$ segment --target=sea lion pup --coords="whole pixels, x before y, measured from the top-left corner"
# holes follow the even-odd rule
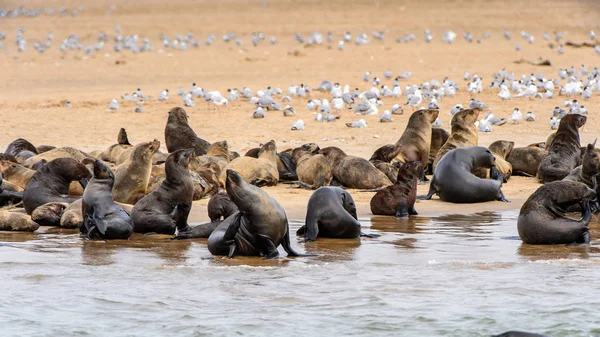
[[[580,182],[565,180],[545,183],[533,193],[522,206],[517,223],[518,233],[523,242],[529,244],[560,244],[589,243],[590,237],[588,225],[592,215],[589,203],[596,196],[596,192]],[[578,204],[582,207],[582,219],[576,220],[566,217],[565,213],[568,208]]]
[[[59,202],[72,203],[81,197],[68,196],[70,181],[80,181],[83,187],[87,184],[87,180],[91,177],[91,174],[84,164],[72,158],[59,158],[51,161],[38,170],[29,181],[23,193],[23,201],[26,212],[30,214],[39,206],[51,202]]]
[[[82,206],[83,200],[79,199],[68,206],[64,211],[60,219],[59,226],[65,228],[80,228],[83,224]]]
[[[296,166],[296,171],[301,188],[302,187],[310,189],[317,189],[323,186],[329,186],[333,178],[332,168],[324,155],[312,152],[310,145],[304,146],[305,145],[297,148],[292,151],[292,159]]]
[[[400,138],[395,144],[398,148],[398,152],[394,160],[395,161],[404,162],[419,161],[422,163],[427,163],[429,158],[432,136],[432,124],[437,118],[439,114],[439,109],[422,109],[414,112],[409,119],[405,130]]]
[[[137,144],[132,151],[128,160],[115,169],[115,181],[113,189],[113,196],[115,201],[124,203],[133,204],[146,194],[152,168],[152,158],[160,146],[160,142],[156,140],[152,142]]]
[[[521,331],[511,330],[513,331],[508,331],[504,333],[497,335],[491,336],[494,337],[549,337],[549,336],[541,334],[525,332]]]
[[[200,156],[206,154],[211,144],[205,140],[198,137],[194,130],[189,126],[188,119],[189,117],[184,109],[180,107],[175,107],[168,112],[168,118],[165,130],[165,140],[167,149],[170,153],[182,149],[194,148],[195,155]]]
[[[496,173],[495,158],[489,149],[479,146],[474,147],[458,148],[447,153],[440,161],[431,180],[430,189],[428,195],[418,198],[422,200],[429,200],[434,194],[438,194],[441,200],[456,203],[473,203],[497,200],[505,202],[508,202],[501,190],[503,178],[500,172]],[[487,179],[481,179],[473,174],[473,168],[482,167],[492,169],[491,175],[499,177],[497,180]]]
[[[440,128],[432,128],[432,135],[431,144],[428,163],[425,168],[425,174],[432,175],[433,173],[433,163],[440,149],[446,142],[450,136],[450,133],[444,129]]]
[[[179,232],[177,236],[172,239],[178,240],[182,239],[201,238],[208,238],[217,227],[226,219],[238,211],[237,207],[231,200],[225,191],[220,191],[211,197],[207,206],[208,210],[208,214],[211,221],[207,223],[203,223],[192,228],[188,231],[184,232]]]
[[[361,225],[357,219],[356,206],[351,194],[339,187],[321,187],[312,194],[308,202],[307,212],[305,225],[298,229],[297,235],[304,235],[302,242],[306,242],[315,240],[319,237],[332,238],[357,238],[361,236]]]
[[[28,141],[22,138],[18,138],[9,144],[5,150],[4,155],[14,157],[18,163],[22,163],[27,159],[32,157],[38,154],[36,147]]]
[[[31,219],[37,223],[42,226],[60,226],[60,220],[65,210],[69,205],[68,203],[58,202],[51,202],[40,206],[35,209],[31,214]]]
[[[399,148],[394,144],[387,144],[377,149],[373,154],[369,160],[370,163],[378,169],[385,174],[392,183],[396,181],[398,174],[398,165],[392,164],[391,161],[396,157],[399,152]]]
[[[291,181],[298,180],[296,169],[296,165],[294,163],[292,159],[292,153],[293,149],[288,149],[284,151],[277,153],[277,167],[279,172],[279,176],[281,181]],[[247,157],[258,158],[259,153],[261,148],[253,148],[247,151],[245,155]]]
[[[460,111],[453,116],[451,120],[451,130],[450,137],[439,150],[433,162],[433,171],[434,173],[438,163],[445,154],[456,148],[477,146],[478,142],[478,132],[475,125],[481,110],[477,109],[468,109]]]
[[[328,147],[319,150],[319,153],[324,155],[331,165],[334,178],[342,185],[349,188],[364,189],[374,189],[390,185],[392,184],[385,174],[376,168],[368,161],[362,158],[348,155],[343,151],[336,147]]]
[[[230,169],[226,170],[226,190],[231,200],[235,203],[239,210],[225,220],[213,231],[208,240],[208,248],[212,255],[225,255],[232,259],[235,255],[256,256],[264,256],[270,259],[279,257],[277,247],[281,244],[289,256],[314,256],[301,254],[293,250],[290,243],[288,221],[285,211],[278,202],[261,189],[244,181],[241,175]]]
[[[528,146],[529,147],[523,147],[513,148],[506,158],[506,160],[512,165],[512,175],[521,176],[535,177],[538,171],[538,168],[541,162],[548,154],[544,148]]]
[[[279,180],[279,172],[277,168],[277,161],[278,159],[276,145],[273,139],[262,146],[259,154],[258,159],[250,157],[240,157],[230,162],[227,166],[227,168],[235,171],[242,176],[243,179],[249,183],[260,187],[265,186],[276,186]],[[222,186],[225,186],[226,178],[226,171],[222,171],[219,179]]]
[[[22,163],[22,165],[29,168],[33,168],[33,166],[41,161],[49,162],[55,159],[62,158],[71,158],[81,162],[85,159],[96,159],[83,152],[77,149],[70,147],[63,147],[61,148],[56,148],[51,150],[34,156],[29,158]]]
[[[573,169],[581,164],[581,155],[579,129],[586,123],[587,117],[577,114],[569,114],[561,119],[555,138],[548,147],[548,155],[541,162],[538,169],[537,176],[538,180],[543,183],[560,180],[567,176]]]
[[[16,231],[33,232],[38,229],[40,225],[32,220],[31,217],[23,212],[17,211],[8,211],[2,210],[0,213],[0,231]]]
[[[166,177],[158,189],[150,193],[141,199],[134,207],[131,215],[134,226],[134,231],[140,233],[174,234],[176,230],[183,232],[190,230],[187,221],[189,213],[191,209],[193,196],[193,184],[188,167],[190,159],[194,152],[193,148],[185,150],[178,150],[170,154],[165,165]]]
[[[512,165],[506,159],[507,155],[513,150],[514,146],[514,142],[502,140],[498,140],[489,145],[488,148],[495,157],[495,165],[498,170],[497,172],[501,172],[504,178],[503,181],[505,184],[509,180],[512,174]],[[490,176],[490,170],[483,168],[476,168],[474,174],[481,178],[487,178],[496,179],[497,177]]]
[[[102,152],[98,157],[101,160],[112,163],[116,163],[122,154],[127,150],[133,148],[129,141],[125,128],[121,128],[118,134],[117,139],[117,143],[112,145],[107,149]]]
[[[100,160],[95,160],[93,167],[93,177],[89,182],[84,192],[82,200],[82,208],[83,224],[80,228],[80,232],[86,234],[87,239],[99,239],[108,240],[121,239],[126,240],[133,234],[133,223],[128,213],[119,205],[114,201],[112,193],[113,187],[115,180],[115,176],[111,169]]]
[[[376,215],[394,215],[399,218],[411,215],[419,215],[414,207],[416,199],[417,185],[422,170],[420,162],[411,162],[407,163],[399,163],[399,168],[396,182],[392,185],[379,190],[373,197],[370,202],[370,208],[372,213]]]

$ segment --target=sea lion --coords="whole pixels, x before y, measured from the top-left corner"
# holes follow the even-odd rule
[[[317,189],[323,186],[329,186],[333,178],[332,168],[324,155],[312,152],[309,147],[300,146],[302,147],[297,148],[292,151],[292,159],[296,166],[296,171],[298,179],[302,186],[311,189]]]
[[[589,203],[596,196],[596,192],[580,182],[564,180],[547,183],[538,188],[527,200],[521,208],[517,223],[518,233],[523,242],[529,244],[560,244],[589,243],[590,237],[588,225],[592,215]],[[579,204],[582,208],[582,218],[578,220],[568,218],[565,214],[568,207]]]
[[[22,165],[29,168],[33,168],[33,166],[41,161],[45,160],[47,162],[60,158],[71,158],[81,162],[85,159],[96,159],[83,152],[77,149],[70,147],[63,147],[61,148],[56,148],[51,150],[34,156],[29,158],[22,163]]]
[[[22,192],[18,191],[15,191],[7,190],[5,185],[6,185],[3,179],[3,175],[0,171],[0,207],[17,204],[21,202],[23,196]]]
[[[79,227],[81,233],[86,234],[87,239],[95,239],[112,240],[119,239],[126,240],[133,234],[133,224],[130,215],[119,205],[113,200],[113,186],[115,182],[115,176],[111,169],[100,160],[95,160],[93,167],[93,177],[89,182],[85,189],[82,200],[82,208],[83,224]]]
[[[414,207],[416,199],[418,181],[421,175],[422,168],[420,162],[411,162],[407,163],[399,163],[399,168],[397,178],[395,183],[378,191],[372,198],[370,202],[370,208],[372,213],[376,215],[394,215],[397,217],[404,217],[410,215],[419,215]]]
[[[31,219],[31,217],[23,212],[15,211],[0,211],[0,231],[16,231],[33,232],[38,229],[40,225]]]
[[[297,230],[297,235],[304,235],[303,242],[314,241],[317,237],[334,238],[358,238],[361,234],[361,225],[357,218],[356,205],[350,193],[338,187],[321,187],[314,192],[309,199],[308,204],[305,224]]]
[[[115,201],[124,203],[133,204],[146,194],[152,168],[152,158],[160,146],[160,141],[156,141],[137,144],[127,161],[117,167],[114,172],[115,176],[115,180],[113,190],[113,196]]]
[[[0,164],[2,173],[5,180],[14,184],[18,186],[19,188],[24,189],[29,181],[36,171],[25,167],[17,163],[12,162],[8,161],[2,161]]]
[[[590,188],[598,192],[598,185],[597,178],[600,173],[600,157],[595,147],[596,140],[593,144],[588,144],[585,149],[581,165],[572,170],[563,180],[577,181],[583,183]],[[590,205],[592,213],[596,213],[600,206],[597,198],[590,201]],[[573,211],[578,212],[581,210],[576,206],[575,207],[569,208],[568,211],[573,212]]]
[[[449,138],[439,150],[433,162],[433,171],[434,173],[439,162],[445,154],[456,148],[477,146],[478,142],[478,132],[474,123],[476,122],[481,110],[477,109],[466,109],[460,111],[453,116],[451,120],[451,133]]]
[[[42,226],[60,226],[60,220],[65,210],[69,205],[68,203],[60,202],[51,202],[40,206],[35,209],[31,214],[31,219],[37,223]]]
[[[164,163],[159,165],[153,165],[150,178],[148,183],[147,194],[159,188],[166,176]],[[199,200],[203,198],[207,193],[207,184],[202,177],[198,173],[190,171],[194,187],[194,193],[193,200]]]
[[[141,199],[134,207],[131,215],[133,222],[135,232],[140,233],[174,234],[176,230],[183,232],[190,230],[187,221],[189,213],[191,209],[193,198],[193,184],[188,167],[190,160],[194,153],[193,149],[178,150],[171,153],[167,159],[165,166],[166,177],[158,189],[150,193]]]
[[[213,162],[218,164],[220,170],[223,170],[232,159],[231,152],[229,151],[229,147],[227,141],[220,141],[212,144],[208,149],[206,155],[195,157],[191,160],[190,165],[190,170],[194,171],[200,167],[208,163]]]
[[[219,191],[221,184],[219,180],[220,175],[222,171],[218,164],[214,162],[209,162],[196,169],[192,174],[192,178],[196,187],[196,181],[201,184],[203,188],[202,197],[215,195]]]
[[[72,158],[59,158],[51,161],[38,170],[29,181],[23,193],[23,201],[26,212],[30,214],[39,206],[51,202],[65,202],[69,204],[80,198],[73,196],[68,196],[70,181],[79,181],[84,187],[91,176],[91,174],[85,165]]]
[[[431,145],[429,155],[429,160],[427,165],[425,169],[425,174],[432,175],[433,173],[433,163],[440,149],[446,142],[450,136],[450,133],[444,129],[440,128],[432,128],[432,134]]]
[[[185,232],[179,232],[177,236],[173,239],[179,240],[183,239],[202,238],[209,238],[213,231],[226,219],[238,211],[237,207],[231,200],[225,191],[220,191],[211,197],[207,206],[208,210],[208,214],[211,221],[207,223],[203,223],[196,226]]]
[[[549,336],[541,334],[525,332],[521,331],[511,330],[513,331],[508,331],[501,334],[492,336],[493,337],[549,337]]]
[[[279,172],[277,168],[277,161],[278,159],[276,145],[273,139],[262,146],[259,154],[258,159],[250,157],[241,157],[232,161],[227,165],[227,169],[233,170],[237,172],[242,176],[244,180],[253,185],[260,186],[272,186],[277,185],[279,178]],[[225,186],[226,176],[226,171],[222,171],[219,179],[222,186]]]
[[[208,240],[208,248],[212,255],[225,255],[230,258],[236,255],[257,256],[262,255],[270,259],[279,257],[277,247],[281,244],[289,256],[310,256],[299,254],[293,250],[290,243],[288,221],[285,211],[278,202],[261,189],[244,181],[241,175],[229,168],[226,172],[226,191],[239,210],[225,220],[213,231]]]
[[[83,225],[82,206],[83,200],[79,199],[68,206],[64,211],[61,216],[59,226],[65,228],[79,228]]]
[[[22,138],[18,138],[9,144],[5,150],[4,155],[14,157],[19,164],[30,158],[38,154],[36,147],[28,141]]]
[[[422,200],[429,200],[434,194],[438,194],[441,200],[456,203],[473,203],[497,200],[505,202],[509,202],[504,196],[501,189],[503,178],[501,173],[496,173],[495,158],[489,149],[479,146],[458,148],[447,153],[440,161],[431,180],[429,193],[425,196],[418,198]],[[491,176],[498,176],[497,180],[487,179],[481,179],[473,174],[473,169],[478,167],[483,167],[492,169]]]
[[[40,145],[36,147],[38,154],[41,154],[47,152],[56,148],[55,146],[47,145]]]
[[[556,131],[551,133],[550,133],[545,142],[545,146],[548,150],[549,149],[552,143],[556,136],[558,131]]]
[[[391,185],[392,184],[385,174],[376,168],[368,161],[362,158],[348,155],[340,149],[336,147],[328,147],[319,150],[319,153],[324,155],[331,165],[334,178],[342,185],[349,188],[364,189],[373,189]]]
[[[525,147],[513,148],[506,158],[507,162],[511,163],[512,169],[512,175],[534,177],[536,176],[540,162],[548,155],[547,151],[542,148],[529,146]]]
[[[289,181],[298,180],[298,178],[296,170],[296,166],[292,159],[292,153],[293,149],[289,149],[282,152],[277,153],[277,167],[279,172],[280,180],[283,181]],[[262,146],[258,148],[253,148],[247,151],[245,155],[247,157],[258,158],[260,150]]]
[[[205,140],[198,137],[194,130],[189,126],[188,117],[189,117],[184,109],[180,107],[175,107],[168,112],[168,118],[165,130],[165,140],[167,149],[170,153],[182,149],[186,149],[193,148],[197,156],[205,155],[211,144]]]
[[[394,144],[387,144],[377,149],[373,154],[369,160],[370,163],[386,175],[393,184],[396,181],[398,173],[398,166],[390,162],[397,156],[399,151],[399,147]]]
[[[117,143],[112,145],[107,149],[102,152],[97,158],[106,162],[116,163],[123,153],[127,151],[128,149],[132,149],[134,147],[130,143],[125,128],[121,128],[117,136]]]
[[[541,162],[538,169],[537,177],[540,182],[544,183],[562,179],[568,175],[573,169],[581,164],[581,155],[579,129],[586,123],[587,117],[579,114],[569,114],[561,119],[555,138],[548,147],[548,154]]]
[[[419,161],[422,163],[428,163],[432,137],[432,124],[437,118],[439,114],[439,109],[422,109],[414,112],[409,119],[405,130],[400,138],[395,144],[399,150],[393,161],[405,162]]]
[[[489,145],[488,148],[495,157],[495,165],[498,171],[502,173],[504,178],[503,182],[506,183],[510,178],[512,174],[512,166],[506,159],[507,155],[513,150],[514,146],[514,142],[502,140],[498,140]],[[481,178],[488,178],[495,179],[498,177],[490,177],[490,169],[480,168],[476,168],[474,174]]]

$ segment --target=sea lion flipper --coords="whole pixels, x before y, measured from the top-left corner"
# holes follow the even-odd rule
[[[407,202],[406,198],[400,198],[399,203],[395,217],[398,218],[407,217],[409,214],[408,202]]]
[[[170,215],[173,220],[174,221],[178,231],[185,232],[191,230],[191,227],[188,225],[187,220],[191,207],[186,204],[177,204],[173,209]]]
[[[92,215],[92,222],[94,226],[95,224],[96,229],[103,235],[105,236],[108,225],[105,217],[103,215],[102,217],[98,216],[96,211],[94,208]]]
[[[506,199],[501,189],[500,190],[499,188],[498,193],[496,200],[504,202],[510,202],[510,200]]]
[[[306,230],[306,225],[301,226],[297,231],[296,234],[298,236],[304,235]]]
[[[301,241],[304,242],[313,241],[317,239],[319,232],[319,230],[317,218],[313,213],[315,212],[309,212],[309,213],[306,220],[306,224],[302,227],[304,227],[303,235],[304,233],[304,239]]]
[[[378,234],[369,234],[361,232],[360,235],[361,237],[376,238],[380,237],[382,235]]]
[[[234,243],[231,243],[229,247],[229,252],[227,256],[227,257],[231,259],[232,258],[236,255],[237,247],[238,246]]]
[[[235,236],[237,233],[241,225],[242,218],[242,214],[239,212],[232,216],[236,217],[234,218],[223,236],[223,240],[227,241],[231,241],[234,240]]]
[[[414,205],[413,207],[409,207],[408,210],[408,214],[411,215],[418,215],[418,212],[415,210]]]
[[[268,236],[261,234],[257,234],[257,247],[264,256],[268,259],[274,259],[278,257],[279,255],[277,248],[273,242]]]
[[[432,178],[431,180],[430,187],[429,191],[427,195],[419,196],[416,198],[419,200],[430,200],[434,194],[438,193],[437,192],[434,185],[434,179]]]

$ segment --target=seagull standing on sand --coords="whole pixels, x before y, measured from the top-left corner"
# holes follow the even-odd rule
[[[355,105],[355,106],[351,108],[354,113],[359,113],[365,115],[374,115],[378,114],[378,109],[375,104],[374,104],[368,100],[365,100]]]
[[[535,121],[535,115],[531,112],[527,112],[525,119],[527,121],[531,122]]]
[[[555,118],[557,117],[552,117],[550,120],[550,126],[551,130],[557,130],[559,126],[560,122],[560,119]]]
[[[507,86],[504,84],[503,84],[500,86],[501,90],[498,94],[498,98],[499,97],[504,101],[509,100],[511,96]]]
[[[295,109],[289,105],[287,105],[283,110],[283,115],[286,116],[292,116],[296,114]]]
[[[305,126],[305,124],[303,120],[301,119],[297,121],[292,125],[291,130],[304,130]]]
[[[164,89],[166,90],[162,91],[158,97],[158,100],[161,101],[167,101],[168,99],[168,89]]]
[[[400,115],[404,112],[400,104],[394,104],[391,109],[391,113]]]
[[[335,97],[337,98],[333,98],[331,102],[331,107],[339,113],[344,107],[345,105],[343,99],[339,97]]]
[[[382,122],[392,122],[392,116],[389,110],[385,110],[383,114],[380,117],[379,121]]]
[[[511,120],[513,121],[513,124],[517,124],[522,118],[522,114],[518,108],[515,108],[511,116]]]
[[[263,108],[259,106],[253,112],[252,118],[265,118],[266,114]]]
[[[413,94],[408,96],[406,105],[409,105],[413,107],[413,110],[422,103],[422,97],[421,90],[417,88]]]
[[[109,105],[109,109],[111,110],[115,110],[115,111],[119,108],[119,104],[117,100],[118,99],[113,99]]]
[[[359,119],[361,120],[350,122],[351,123],[346,123],[346,126],[354,128],[366,128],[367,126],[367,124],[365,120],[363,119]]]

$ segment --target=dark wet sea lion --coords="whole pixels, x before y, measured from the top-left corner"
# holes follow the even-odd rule
[[[560,180],[567,176],[573,169],[581,164],[581,155],[579,129],[586,123],[587,117],[577,114],[569,114],[562,118],[554,139],[548,148],[548,154],[540,163],[537,174],[537,178],[543,183]]]
[[[42,226],[60,226],[60,220],[65,210],[69,205],[68,203],[58,202],[51,202],[40,206],[35,209],[31,214],[31,219],[37,223]]]
[[[115,180],[113,190],[114,201],[133,204],[147,193],[148,185],[152,169],[152,158],[160,146],[160,142],[156,140],[152,142],[137,144],[131,153],[129,159],[121,165],[117,166],[114,172],[115,176]]]
[[[519,235],[525,244],[558,244],[589,243],[590,237],[588,225],[592,215],[589,203],[596,196],[596,192],[582,183],[574,181],[562,180],[544,184],[533,193],[522,206],[517,223]],[[582,207],[582,218],[578,220],[569,218],[564,214],[569,207],[578,204]]]
[[[83,224],[80,228],[81,233],[84,233],[88,239],[97,239],[110,240],[121,239],[126,240],[133,234],[133,224],[130,216],[123,208],[114,201],[112,192],[115,180],[115,176],[111,169],[100,160],[95,160],[93,167],[93,177],[87,185],[82,198],[82,208]]]
[[[38,229],[40,225],[32,220],[31,217],[24,212],[14,211],[6,211],[2,210],[4,211],[0,211],[0,231],[17,231],[32,232]]]
[[[489,149],[479,146],[458,148],[447,153],[440,161],[431,181],[430,188],[428,195],[418,198],[428,200],[435,194],[439,194],[441,200],[456,203],[473,203],[497,200],[507,202],[501,190],[503,178],[501,173],[495,173],[495,158]],[[492,169],[491,176],[497,176],[498,180],[486,179],[481,179],[473,174],[473,169],[478,167],[483,167]]]
[[[328,147],[319,150],[319,153],[324,155],[331,165],[334,178],[345,187],[360,189],[373,189],[391,185],[392,184],[385,174],[376,168],[368,161],[362,158],[348,155],[340,149],[336,147]]]
[[[38,154],[36,147],[28,141],[22,138],[18,138],[12,142],[8,145],[6,150],[5,150],[4,154],[8,156],[12,156],[16,159],[18,163],[21,163],[27,159],[32,157]]]
[[[258,148],[253,148],[247,151],[244,156],[252,157],[254,158],[258,158],[258,154],[260,150],[260,147],[256,147]]]
[[[288,222],[285,211],[278,202],[261,189],[244,181],[241,175],[232,170],[227,169],[226,188],[228,194],[239,210],[225,220],[213,231],[208,240],[208,248],[212,255],[224,255],[231,258],[236,255],[257,256],[261,255],[270,259],[280,256],[277,247],[281,244],[289,256],[303,256],[292,249],[290,242]]]
[[[421,162],[410,162],[408,163],[399,163],[399,169],[396,182],[392,185],[379,190],[372,198],[370,202],[370,208],[372,213],[376,215],[394,215],[397,217],[404,217],[410,215],[419,215],[414,207],[417,191],[417,183],[422,173]]]
[[[597,150],[595,148],[595,141],[594,144],[588,144],[585,148],[581,165],[572,170],[563,180],[577,181],[584,184],[598,193],[598,185],[597,178],[600,173],[600,157]],[[590,205],[592,213],[596,213],[600,206],[597,198],[595,198],[590,201]],[[580,208],[576,206],[568,209],[569,212],[580,212]]]
[[[429,158],[432,135],[432,124],[437,118],[439,114],[439,109],[423,109],[414,112],[409,119],[405,130],[400,138],[395,144],[398,148],[398,152],[394,161],[405,162],[419,161],[423,163],[427,163]]]
[[[539,165],[541,162],[548,154],[545,149],[537,147],[521,147],[517,148],[514,148],[505,159],[512,165],[512,175],[534,177],[537,173]]]
[[[81,181],[83,186],[92,175],[85,165],[74,159],[70,158],[59,158],[51,161],[38,170],[29,181],[23,193],[23,201],[25,209],[29,215],[39,206],[51,202],[62,202],[71,203],[80,198],[78,197],[68,196],[71,181]]]
[[[298,228],[297,235],[304,235],[303,242],[316,240],[318,237],[333,238],[358,238],[361,234],[361,224],[357,221],[356,205],[350,193],[338,187],[321,187],[312,194],[308,202],[305,226]]]
[[[427,165],[425,169],[425,174],[432,175],[433,173],[433,163],[440,149],[446,142],[450,136],[450,133],[444,129],[440,128],[432,128],[432,134],[431,145],[429,155],[429,160]]]
[[[280,181],[293,181],[298,180],[297,171],[296,173],[297,168],[295,164],[292,159],[292,153],[293,149],[288,149],[278,153],[278,158],[277,165],[279,176]]]
[[[497,335],[491,337],[549,337],[549,336],[541,334],[525,332],[521,331],[511,330],[513,331],[508,331],[504,333]]]
[[[478,131],[474,123],[476,122],[480,112],[480,109],[466,109],[460,111],[453,116],[451,120],[451,133],[449,138],[439,150],[433,163],[433,171],[435,172],[437,165],[444,155],[454,149],[458,148],[476,146],[478,145]]]
[[[489,145],[488,148],[495,157],[495,167],[502,173],[504,178],[503,182],[506,183],[510,178],[512,174],[512,166],[506,159],[507,155],[513,150],[514,146],[514,142],[502,140],[498,140]],[[494,179],[497,177],[490,177],[490,169],[480,168],[476,168],[474,174],[481,178],[489,178]]]
[[[187,150],[178,150],[170,154],[165,165],[166,176],[159,188],[147,195],[135,204],[131,215],[134,225],[134,231],[140,233],[174,234],[177,228],[181,233],[190,229],[187,222],[189,213],[192,205],[194,188],[188,167],[190,160],[194,153],[192,148]]]
[[[296,165],[296,171],[299,182],[309,189],[316,189],[323,186],[329,186],[333,178],[332,168],[325,156],[317,153],[315,154],[305,147],[300,147],[292,150],[292,159]]]
[[[258,158],[246,157],[246,156],[238,158],[232,161],[227,165],[227,169],[231,169],[239,173],[244,180],[253,185],[259,186],[272,186],[277,185],[279,178],[279,171],[277,166],[278,158],[275,141],[271,140],[261,147]],[[219,179],[222,186],[225,186],[226,172],[222,171]]]
[[[208,216],[212,222],[225,219],[230,216],[238,210],[237,206],[233,203],[226,192],[227,191],[220,191],[212,196],[209,201],[207,207]]]
[[[373,154],[369,160],[370,163],[378,169],[385,174],[392,183],[396,181],[398,173],[398,166],[390,162],[398,155],[399,149],[395,144],[387,144],[377,149]]]
[[[206,154],[211,144],[198,136],[190,126],[188,122],[188,117],[189,117],[184,109],[180,107],[175,107],[169,111],[167,123],[165,129],[165,141],[167,149],[170,153],[181,149],[186,149],[193,148],[196,155],[199,156]]]

